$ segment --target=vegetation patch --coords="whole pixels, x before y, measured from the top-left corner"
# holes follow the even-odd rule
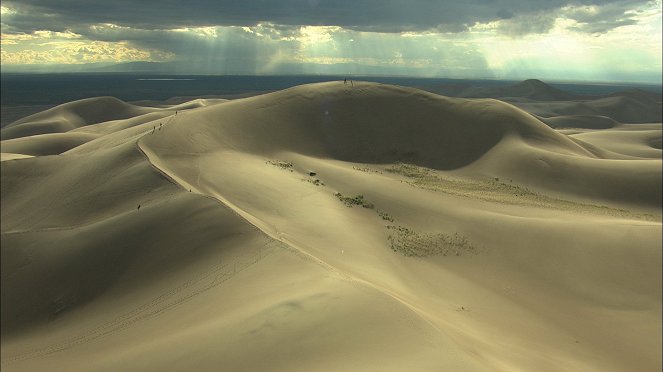
[[[301,180],[312,184],[316,186],[325,186],[324,181],[323,183],[320,179],[316,179],[306,178],[308,179],[303,179]]]
[[[347,197],[338,192],[334,195],[347,206],[350,207],[357,205],[364,207],[362,208],[374,209],[374,204],[366,200],[363,195],[357,195],[353,197]]]
[[[443,233],[420,233],[412,229],[402,226],[387,226],[389,233],[388,240],[392,250],[405,256],[410,257],[424,257],[436,255],[449,256],[458,256],[478,253],[476,247],[469,241],[467,237],[458,233],[451,235]]]
[[[391,222],[394,222],[394,218],[386,212],[379,210],[376,209],[376,211],[380,217],[384,220]]]
[[[497,203],[517,205],[551,209],[575,211],[577,212],[635,218],[653,221],[660,221],[662,217],[644,213],[636,213],[626,210],[556,198],[535,192],[525,187],[503,182],[497,177],[483,180],[457,177],[445,176],[430,169],[409,164],[398,163],[391,166],[385,170],[391,173],[403,175],[407,178],[405,182],[412,186],[428,190],[440,192],[460,197],[464,197]]]
[[[375,208],[374,204],[365,199],[363,195],[357,195],[353,197],[349,197],[345,196],[338,192],[334,194],[334,195],[347,206],[351,207],[355,205],[359,205],[365,208],[370,209],[374,209],[377,214],[385,221],[393,222],[396,220],[386,212]]]
[[[291,171],[293,171],[292,169],[294,165],[292,162],[286,161],[276,161],[268,160],[266,163],[277,167],[285,170],[288,169]]]
[[[377,170],[366,167],[361,167],[353,166],[352,168],[355,170],[364,172],[369,173],[376,173],[380,174],[384,173],[380,170]]]

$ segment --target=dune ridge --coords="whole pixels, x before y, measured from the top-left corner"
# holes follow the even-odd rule
[[[153,111],[147,108],[131,105],[113,97],[94,97],[63,104],[18,120],[4,127],[1,133],[3,140],[16,138],[39,134],[66,132],[79,127],[111,120],[124,119]]]
[[[2,369],[14,370],[57,368],[72,370],[160,370],[166,369],[315,370],[661,370],[661,192],[660,124],[618,125],[602,130],[557,131],[522,109],[497,100],[448,98],[410,88],[360,82],[352,86],[331,82],[300,86],[273,93],[229,101],[200,101],[156,108],[129,108],[119,116],[103,111],[57,133],[2,140]],[[11,136],[32,133],[20,128],[70,115],[65,104],[6,129]],[[82,113],[81,106],[100,104],[93,99],[73,106]],[[80,136],[80,143],[59,144],[59,138],[74,140]]]

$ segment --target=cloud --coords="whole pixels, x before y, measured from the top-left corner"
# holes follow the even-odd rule
[[[544,34],[550,31],[555,26],[556,15],[544,13],[535,14],[526,16],[519,16],[500,21],[497,27],[497,31],[508,36],[517,37],[530,34]]]
[[[576,25],[570,28],[576,31],[594,34],[605,33],[620,27],[637,24],[639,15],[641,9],[624,7],[623,4],[608,4],[603,6],[566,6],[560,10],[560,15],[567,19],[575,21]]]
[[[108,62],[143,61],[153,57],[153,53],[160,54],[162,52],[138,49],[124,43],[88,42],[62,40],[49,42],[47,45],[41,44],[36,47],[29,49],[10,50],[12,49],[5,47],[1,51],[3,64],[13,65],[20,64],[74,64]],[[162,58],[169,57],[164,55]]]
[[[181,0],[104,1],[92,0],[2,0],[2,63],[73,63],[139,61],[167,62],[174,73],[251,74],[289,73],[390,74],[457,77],[499,77],[501,72],[521,69],[535,76],[539,72],[568,65],[568,60],[578,60],[578,64],[556,73],[563,75],[581,71],[586,74],[602,60],[620,60],[620,67],[629,65],[618,56],[637,56],[638,64],[628,68],[660,69],[660,1],[630,0],[473,0],[469,1],[431,0],[283,0],[279,1]],[[588,53],[599,50],[617,50],[612,54]],[[582,62],[590,66],[583,70]]]
[[[78,28],[98,24],[110,24],[147,30],[218,26],[254,26],[263,23],[291,26],[336,26],[357,31],[380,32],[398,32],[435,30],[439,32],[463,32],[476,23],[485,23],[514,18],[519,20],[518,25],[511,23],[510,32],[541,32],[546,26],[539,27],[527,17],[538,17],[542,14],[555,15],[570,4],[578,9],[586,6],[609,9],[594,15],[594,21],[605,21],[606,26],[615,21],[615,16],[648,3],[644,0],[542,0],[478,0],[474,1],[386,0],[284,0],[276,1],[254,0],[190,0],[185,2],[180,0],[143,0],[139,1],[119,0],[65,0],[61,1],[41,0],[4,0],[2,6],[14,13],[7,16],[6,25],[16,32],[32,32],[37,30],[64,31],[69,28]]]

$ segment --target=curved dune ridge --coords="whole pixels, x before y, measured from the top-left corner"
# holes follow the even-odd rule
[[[72,133],[55,133],[43,134],[7,140],[2,141],[2,148],[3,152],[17,153],[21,154],[37,156],[52,155],[60,154],[66,151],[79,146],[89,141],[97,138],[97,136],[86,133]]]
[[[502,102],[494,100],[467,100],[443,97],[412,89],[366,83],[351,87],[339,87],[337,82],[292,88],[275,93],[215,106],[196,112],[196,120],[186,127],[169,126],[183,132],[168,138],[193,147],[192,151],[218,150],[226,146],[239,150],[260,154],[282,151],[293,151],[308,155],[356,162],[387,163],[397,161],[410,161],[440,169],[453,169],[462,167],[478,159],[507,135],[516,134],[524,139],[541,142],[560,152],[586,154],[583,149],[524,112]],[[192,137],[200,137],[202,142],[192,141]]]
[[[613,128],[621,124],[610,117],[597,115],[564,115],[560,116],[555,116],[547,118],[541,118],[539,119],[552,128],[558,129],[565,128],[597,129],[604,129]]]
[[[663,115],[661,101],[656,102],[649,98],[644,98],[628,94],[627,95],[611,96],[590,100],[565,101],[549,102],[514,102],[515,105],[531,113],[541,117],[548,118],[559,116],[588,115],[597,116],[605,116],[621,123],[660,123]]]
[[[83,126],[118,119],[125,119],[153,111],[149,108],[131,105],[113,97],[94,97],[80,100],[60,105],[42,112],[31,115],[8,125],[0,132],[2,140],[41,134],[65,132]]]
[[[1,236],[2,250],[2,370],[363,370],[451,370],[652,371],[661,369],[661,123],[604,126],[615,117],[558,119],[586,123],[571,130],[557,131],[524,110],[495,99],[448,98],[410,88],[362,82],[330,82],[300,86],[264,95],[234,100],[197,100],[173,106],[139,107],[108,98],[76,101],[27,117],[2,130]]]
[[[541,81],[536,79],[529,79],[510,86],[503,87],[475,88],[467,89],[461,93],[461,97],[476,98],[482,97],[505,98],[524,98],[529,100],[542,101],[567,101],[579,98],[575,95],[571,94],[548,85]]]

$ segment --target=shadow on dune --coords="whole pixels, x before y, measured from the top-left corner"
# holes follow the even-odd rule
[[[274,93],[202,109],[185,125],[168,128],[178,133],[167,138],[161,148],[187,148],[186,152],[201,153],[229,149],[259,154],[288,151],[324,158],[363,163],[391,163],[401,161],[443,170],[458,169],[476,161],[508,135],[518,136],[527,141],[542,143],[563,153],[587,154],[583,149],[523,111],[497,100],[471,100],[444,97],[413,89],[367,83],[356,84],[352,87],[336,82],[297,87]]]

